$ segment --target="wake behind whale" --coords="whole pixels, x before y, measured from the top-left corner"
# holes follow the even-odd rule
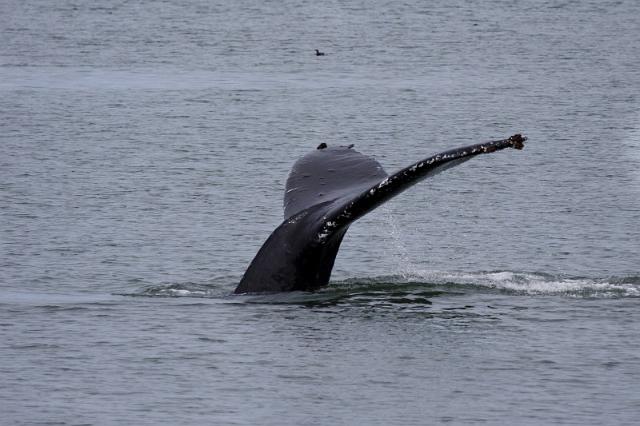
[[[523,149],[526,138],[517,133],[507,139],[499,140],[457,148],[421,160],[391,175],[387,174],[377,161],[354,150],[350,146],[328,147],[323,143],[314,151],[304,156],[295,163],[286,183],[284,202],[284,221],[271,235],[258,252],[235,290],[235,294],[244,293],[302,291],[313,291],[327,285],[341,242],[350,225],[364,215],[415,184],[428,177],[460,164],[480,154],[493,152],[507,148]]]

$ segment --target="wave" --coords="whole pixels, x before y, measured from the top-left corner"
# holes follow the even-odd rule
[[[640,276],[594,278],[586,277],[574,277],[565,275],[534,272],[495,271],[489,272],[450,272],[428,271],[414,271],[410,274],[398,276],[385,277],[388,282],[410,283],[453,288],[457,287],[469,289],[499,291],[505,293],[517,295],[556,295],[582,297],[640,297]],[[350,279],[344,283],[357,282]],[[381,277],[376,280],[385,279]]]
[[[119,294],[125,296],[168,297],[181,297],[204,298],[219,298],[229,295],[229,287],[211,283],[204,283],[186,282],[184,283],[166,283],[146,286],[136,291],[129,293],[121,293]]]
[[[462,272],[414,271],[410,274],[373,277],[351,278],[339,281],[332,281],[328,287],[317,292],[311,293],[300,292],[259,295],[234,296],[232,292],[238,280],[230,277],[219,278],[205,283],[168,283],[146,286],[125,296],[165,297],[227,298],[233,301],[268,303],[325,303],[346,298],[354,299],[381,296],[398,303],[422,301],[445,294],[462,294],[472,292],[496,292],[517,296],[554,296],[588,298],[607,298],[640,297],[640,276],[614,277],[600,278],[576,277],[535,272],[492,271],[488,272]]]

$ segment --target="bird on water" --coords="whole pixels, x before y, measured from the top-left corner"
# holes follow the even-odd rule
[[[317,49],[315,49],[316,55],[317,56],[325,56],[325,53],[320,51]]]

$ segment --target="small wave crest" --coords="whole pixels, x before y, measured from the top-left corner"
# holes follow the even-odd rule
[[[410,298],[436,297],[441,294],[447,294],[485,291],[516,295],[556,296],[594,298],[640,297],[640,276],[598,278],[578,277],[531,272],[496,271],[486,272],[467,272],[425,271],[413,270],[411,274],[371,277],[352,278],[331,282],[329,287],[314,293],[297,292],[289,297],[281,293],[273,295],[252,295],[251,299],[272,300],[287,303],[293,300],[305,302],[310,296],[311,300],[350,297],[360,294],[384,294],[391,297],[399,292],[412,295]],[[229,298],[238,280],[226,277],[207,282],[165,283],[145,286],[136,291],[122,295],[129,296],[162,297],[219,298]]]
[[[180,297],[203,298],[219,298],[229,295],[229,285],[225,282],[224,284],[214,283],[182,282],[184,283],[164,283],[145,286],[133,292],[121,294],[127,296],[156,297]]]
[[[143,296],[168,297],[208,297],[212,296],[213,289],[201,284],[193,283],[178,283],[176,284],[167,284],[146,287],[136,294],[138,295]]]
[[[418,271],[414,270],[408,275],[384,277],[360,280],[356,279],[345,280],[343,284],[352,285],[357,284],[364,285],[368,284],[373,285],[385,282],[392,285],[405,284],[432,286],[451,289],[458,288],[499,291],[516,295],[558,295],[578,297],[608,298],[615,297],[640,297],[640,276],[597,278],[574,277],[541,273],[503,271],[485,272],[456,272]]]

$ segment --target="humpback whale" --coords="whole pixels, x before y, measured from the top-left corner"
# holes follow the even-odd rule
[[[387,174],[377,161],[352,149],[353,145],[331,147],[324,143],[295,163],[286,182],[284,201],[284,221],[273,232],[260,249],[246,271],[234,293],[254,293],[300,291],[314,291],[328,284],[338,250],[348,228],[353,222],[413,185],[428,177],[460,164],[480,154],[490,153],[507,148],[523,149],[526,137],[517,134],[506,139],[471,145],[446,151],[421,160],[391,175]]]

